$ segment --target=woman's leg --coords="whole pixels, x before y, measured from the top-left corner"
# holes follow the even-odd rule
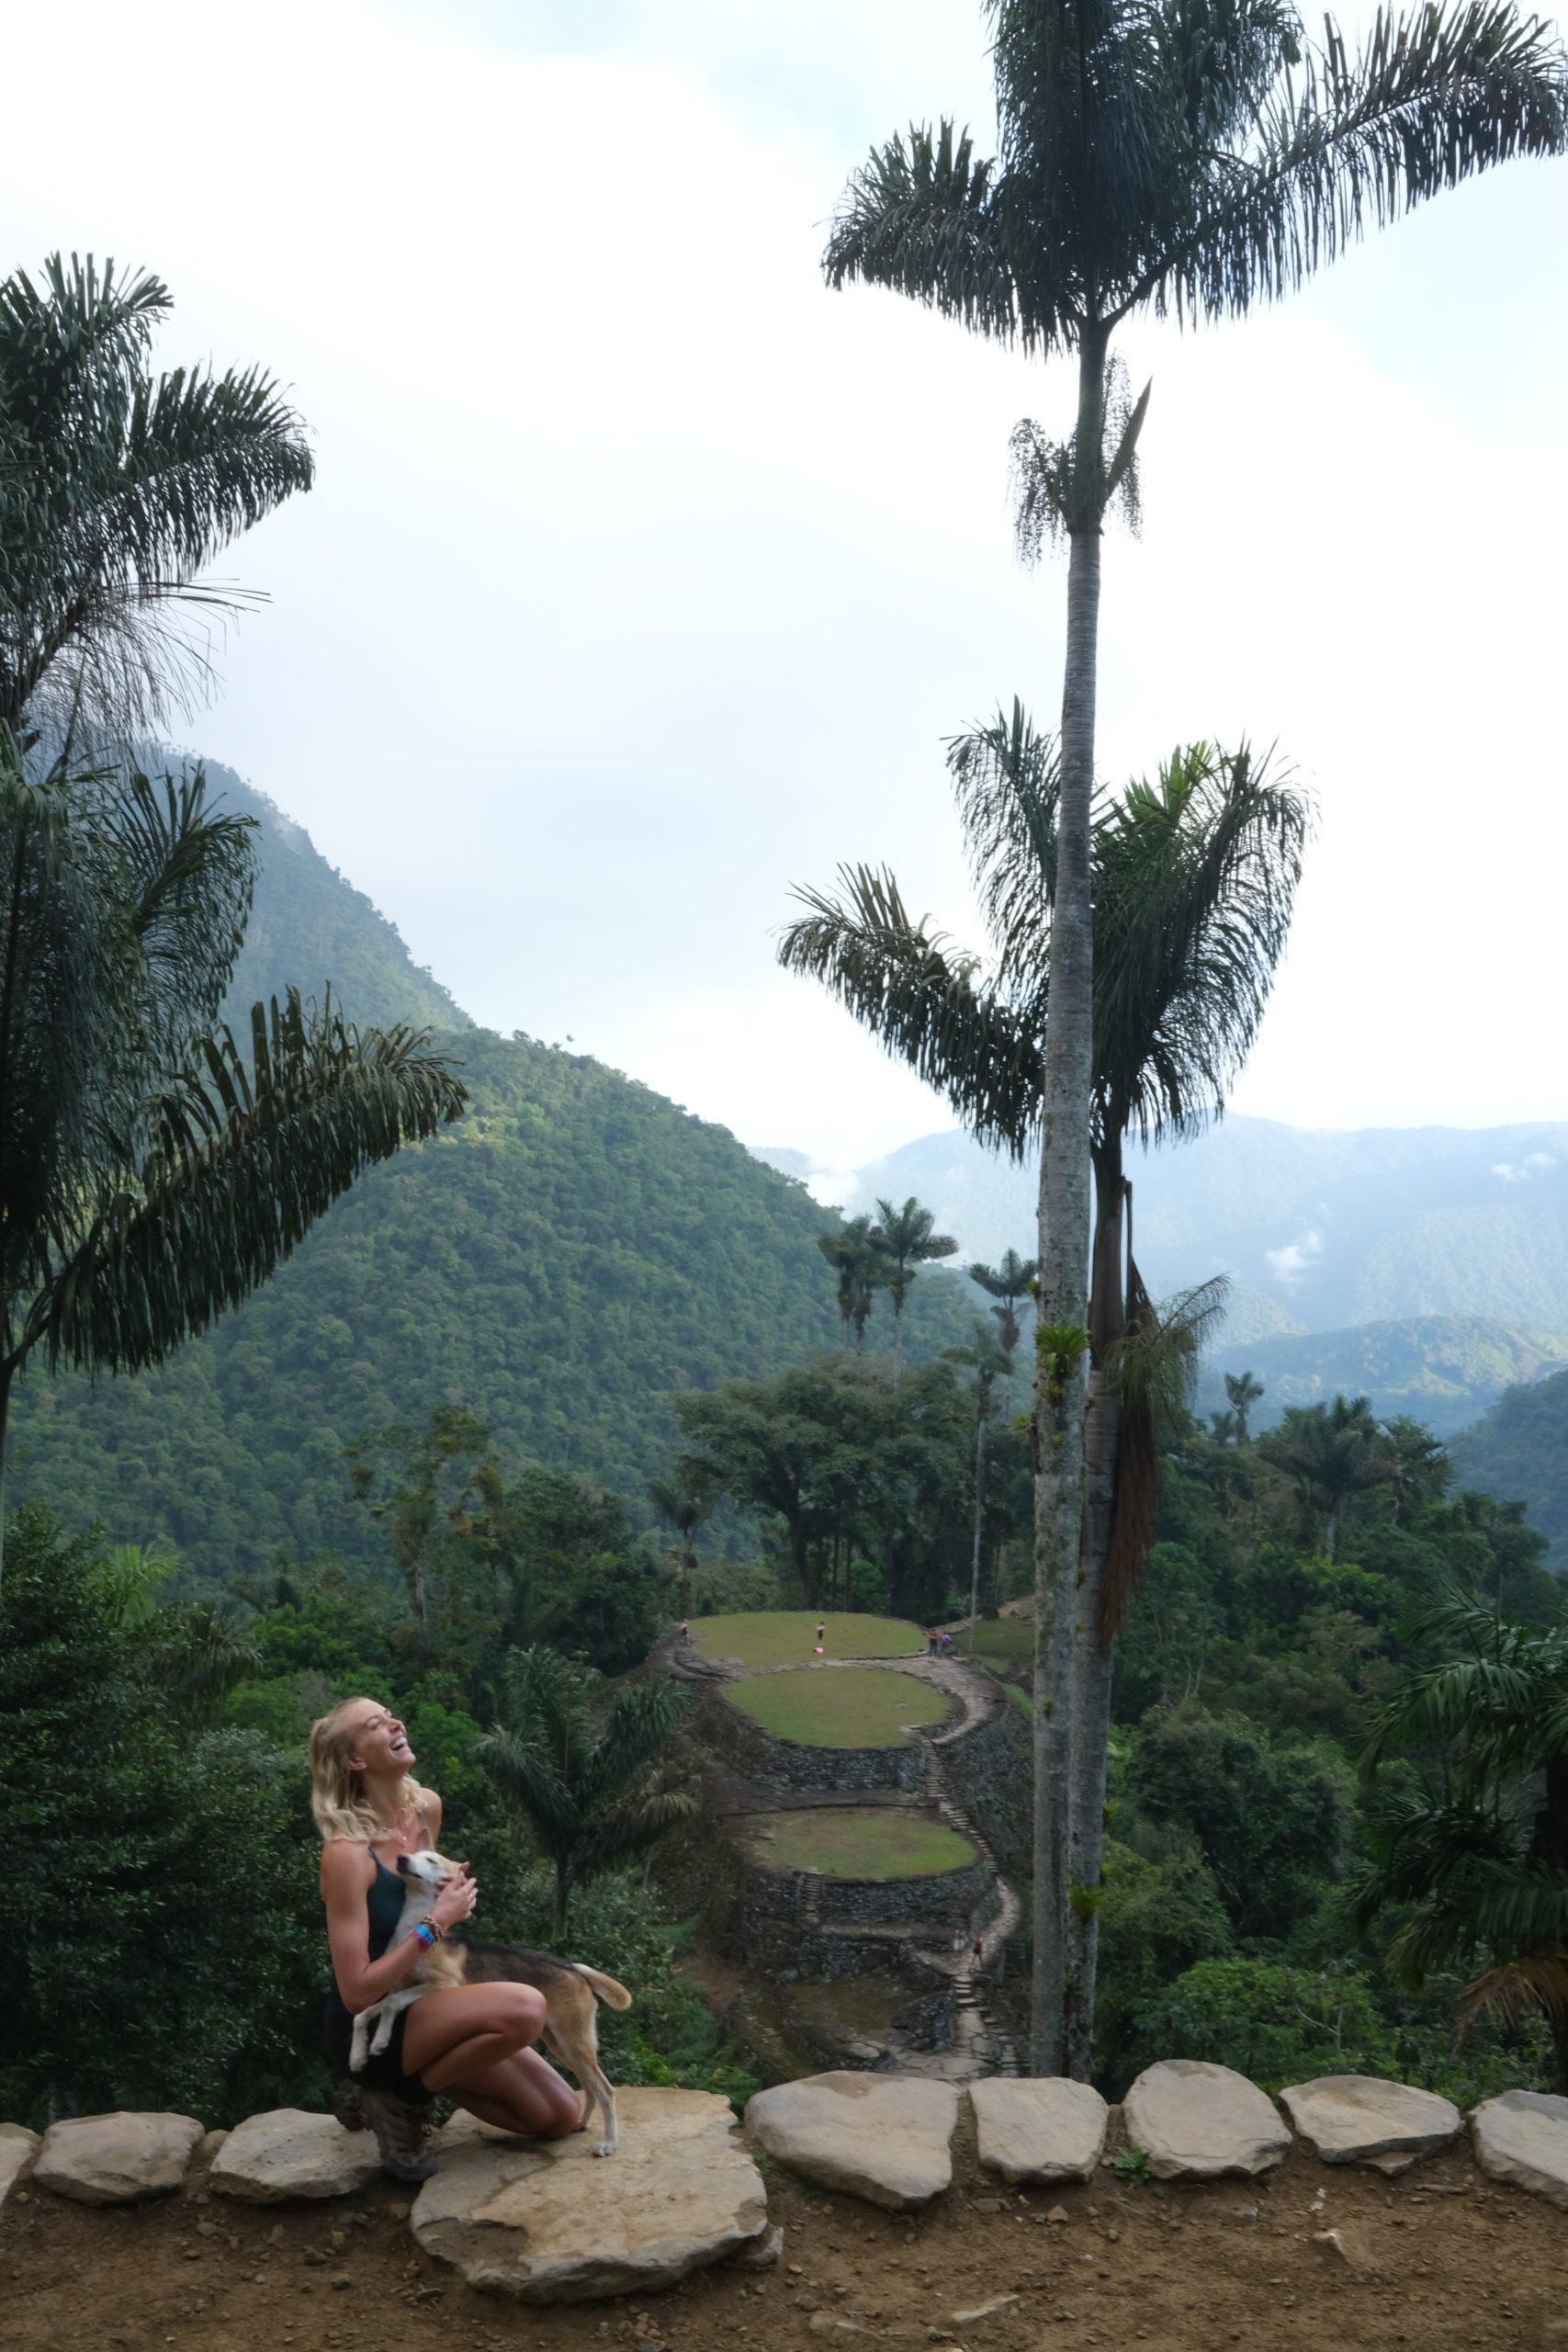
[[[402,2065],[407,2073],[417,2075],[433,2094],[458,2096],[458,2086],[485,2075],[523,2052],[540,2032],[547,2010],[543,1996],[535,1988],[511,1983],[491,1983],[428,1994],[408,2009],[403,2030]]]
[[[583,2121],[584,2099],[538,2052],[528,2049],[453,2086],[447,2094],[457,2104],[499,2129],[534,2138],[555,2139],[578,2132]]]

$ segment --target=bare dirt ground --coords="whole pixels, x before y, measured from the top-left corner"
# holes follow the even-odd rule
[[[1568,2346],[1568,2213],[1482,2179],[1463,2147],[1397,2182],[1327,2167],[1298,2152],[1267,2181],[1165,2188],[1100,2179],[1087,2190],[1003,2192],[961,2152],[953,2191],[915,2222],[773,2176],[770,2206],[787,2233],[781,2265],[760,2278],[718,2269],[658,2297],[542,2311],[471,2291],[416,2252],[405,2225],[408,2192],[389,2182],[358,2202],[268,2208],[180,2198],[141,2210],[87,2211],[34,2190],[0,2215],[0,2347],[14,2352],[554,2352],[592,2346],[720,2352],[943,2342],[974,2352],[1047,2352],[1087,2345],[1113,2352],[1223,2352],[1231,2346],[1358,2352],[1412,2345],[1427,2352],[1539,2352]],[[1333,2228],[1345,2250],[1315,2241]]]

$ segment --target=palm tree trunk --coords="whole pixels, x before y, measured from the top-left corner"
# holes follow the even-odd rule
[[[1120,1404],[1108,1384],[1108,1354],[1126,1330],[1125,1202],[1119,1122],[1112,1110],[1106,1122],[1113,1131],[1094,1153],[1095,1219],[1089,1319],[1093,1349],[1086,1421],[1086,1499],[1075,1655],[1069,1819],[1069,1914],[1067,1922],[1066,2072],[1079,2081],[1090,2080],[1097,1982],[1100,1892],[1103,1869],[1104,1821],[1114,1645],[1101,1639],[1101,1599],[1114,1520],[1122,1418]]]
[[[558,1944],[564,1944],[568,1922],[570,1894],[570,1866],[569,1860],[558,1859],[555,1868],[555,1933]]]
[[[971,1659],[974,1654],[976,1624],[979,1609],[979,1586],[983,1535],[985,1492],[986,1437],[989,1400],[987,1392],[982,1399],[977,1418],[975,1481],[974,1523],[968,1650]]]
[[[1092,1074],[1092,919],[1090,888],[1090,819],[1094,763],[1105,331],[1096,324],[1081,335],[1075,473],[1079,488],[1071,522],[1056,844],[1057,874],[1051,943],[1051,995],[1043,1065],[1037,1342],[1033,1743],[1032,2065],[1036,2075],[1060,2073],[1064,2055],[1069,1759],[1074,1610],[1083,1498],[1086,1349],[1067,1337],[1083,1329],[1090,1239],[1089,1186]]]

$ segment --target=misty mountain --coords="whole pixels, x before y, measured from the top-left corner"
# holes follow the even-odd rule
[[[1248,1371],[1264,1385],[1265,1396],[1249,1416],[1255,1430],[1271,1425],[1287,1407],[1329,1402],[1337,1394],[1368,1396],[1380,1419],[1408,1414],[1446,1438],[1468,1425],[1516,1384],[1535,1382],[1568,1365],[1568,1332],[1529,1332],[1481,1317],[1417,1317],[1356,1326],[1336,1332],[1235,1341],[1223,1329],[1200,1377],[1196,1404],[1200,1413],[1225,1409],[1223,1374]]]
[[[1135,1255],[1156,1295],[1225,1272],[1234,1283],[1228,1337],[1239,1340],[1413,1317],[1474,1316],[1534,1331],[1568,1330],[1568,1126],[1544,1124],[1481,1129],[1315,1130],[1234,1116],[1191,1142],[1133,1157]],[[1008,1245],[1032,1251],[1036,1174],[987,1153],[957,1130],[921,1138],[859,1171],[841,1204],[851,1214],[914,1192],[972,1256],[992,1258]]]

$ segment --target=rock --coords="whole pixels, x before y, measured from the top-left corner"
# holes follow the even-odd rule
[[[1513,2089],[1483,2102],[1473,2110],[1471,2120],[1476,2160],[1483,2172],[1568,2209],[1568,2097]]]
[[[782,2257],[784,2245],[784,2230],[781,2223],[768,2228],[761,2236],[747,2244],[727,2259],[727,2267],[747,2272],[762,2272],[776,2267]],[[801,2275],[796,2267],[795,2275]]]
[[[436,2174],[423,2186],[411,2215],[412,2233],[423,2251],[456,2267],[470,2286],[496,2290],[532,2303],[571,2302],[666,2287],[762,2239],[768,2228],[763,2181],[736,2133],[728,2102],[706,2092],[645,2087],[619,2092],[620,2145],[613,2158],[596,2160],[586,2134],[544,2143],[498,2136],[458,2141],[442,2153]]]
[[[1280,2097],[1295,2131],[1328,2164],[1370,2164],[1381,2170],[1404,2170],[1417,2158],[1447,2147],[1459,2135],[1462,2120],[1457,2108],[1446,2098],[1400,2083],[1353,2074],[1324,2076],[1283,2089]]]
[[[118,2112],[57,2122],[45,2132],[34,2172],[37,2183],[73,2200],[95,2206],[130,2201],[178,2189],[204,2132],[196,2119],[177,2114]]]
[[[977,2127],[979,2162],[1011,2183],[1052,2183],[1091,2178],[1102,2156],[1110,2114],[1104,2099],[1090,2086],[1064,2078],[991,2078],[975,2082],[969,2088]]]
[[[976,2323],[1017,2303],[1021,2299],[1018,2292],[1009,2292],[997,2295],[979,2304],[953,2312],[949,2316],[953,2325],[962,2326]]]
[[[1370,2241],[1363,2230],[1343,2224],[1313,2233],[1312,2242],[1322,2249],[1330,2259],[1358,2277],[1377,2276],[1382,2267],[1373,2254]]]
[[[17,2123],[0,2124],[0,2209],[4,2206],[10,2192],[28,2177],[41,2144],[39,2135]]]
[[[1136,2078],[1123,2100],[1123,2120],[1129,2143],[1144,2152],[1156,2178],[1208,2178],[1236,2172],[1256,2175],[1280,2162],[1292,2137],[1272,2102],[1249,2080],[1235,2071],[1210,2062],[1176,2059],[1152,2064]]]
[[[292,2199],[320,2199],[358,2193],[379,2176],[381,2166],[374,2137],[368,2132],[350,2134],[330,2115],[284,2108],[251,2117],[231,2131],[207,2176],[209,2188],[231,2197],[263,2203]]]
[[[895,2211],[923,2204],[949,2187],[952,2176],[951,2139],[957,2121],[958,2092],[952,2086],[912,2076],[874,2076],[847,2071],[828,2073],[767,2088],[752,2097],[746,2110],[746,2128],[754,2143],[821,2187],[848,2192]]]

